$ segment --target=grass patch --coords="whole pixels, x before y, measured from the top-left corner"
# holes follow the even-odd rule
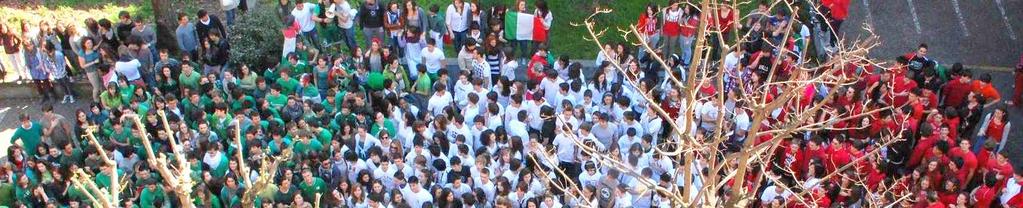
[[[105,18],[117,23],[117,14],[121,11],[127,11],[134,16],[139,16],[148,20],[153,20],[153,12],[152,5],[146,1],[138,2],[115,2],[100,0],[46,0],[42,1],[30,0],[20,0],[22,1],[5,2],[0,8],[0,19],[14,29],[20,31],[20,27],[12,27],[19,25],[23,21],[30,24],[34,29],[40,21],[57,21],[64,24],[74,24],[80,27],[84,27],[83,23],[87,18],[100,19]]]

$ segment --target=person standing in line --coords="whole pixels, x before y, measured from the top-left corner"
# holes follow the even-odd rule
[[[86,77],[92,88],[92,96],[93,100],[99,100],[99,95],[103,88],[102,81],[99,70],[100,62],[100,53],[95,46],[95,40],[90,38],[86,38],[82,40],[80,51],[78,51],[78,61],[86,73]]]
[[[23,42],[7,24],[0,24],[0,43],[3,47],[5,53],[4,68],[5,72],[13,71],[18,74],[20,80],[26,80],[29,75],[25,67],[25,61],[24,56],[20,55],[22,51],[21,47]]]
[[[338,27],[342,30],[340,30],[343,40],[350,51],[354,50],[354,48],[358,46],[355,40],[355,32],[354,27],[355,11],[347,0],[334,0],[334,8],[336,10],[332,12],[336,15]]]
[[[26,65],[29,71],[37,92],[43,96],[42,103],[47,103],[51,98],[51,94],[54,100],[56,95],[53,91],[48,71],[45,67],[44,61],[44,53],[39,51],[39,49],[33,44],[25,44],[25,53]]]
[[[422,30],[428,35],[426,39],[442,40],[443,35],[447,33],[447,29],[445,18],[443,15],[439,15],[439,5],[431,5],[427,17],[427,27]],[[443,50],[443,44],[437,46]]]
[[[1023,103],[1023,56],[1021,56],[1019,63],[1015,66],[1014,75],[1014,81],[1015,85],[1012,87],[1014,88],[1012,100],[1007,102],[1008,105],[1015,107],[1020,107]]]
[[[447,8],[445,18],[447,29],[447,34],[452,38],[453,42],[452,43],[456,50],[461,50],[463,44],[466,38],[469,27],[468,26],[469,5],[462,0],[454,0]]]
[[[304,0],[295,0],[295,7],[292,11],[291,14],[299,24],[301,33],[305,40],[314,46],[318,48],[318,42],[319,38],[316,30],[315,23],[323,20],[317,16],[314,12],[315,8],[318,5],[311,3],[305,3]]]
[[[670,56],[670,55],[679,54],[680,50],[679,51],[681,41],[679,41],[679,37],[681,30],[680,22],[684,13],[679,4],[681,4],[676,0],[672,0],[669,7],[664,10],[662,32],[664,39],[664,54]]]
[[[68,75],[67,65],[63,53],[55,48],[54,44],[46,44],[43,48],[42,58],[43,58],[42,66],[47,73],[49,73],[52,80],[57,82],[64,94],[61,103],[63,104],[75,102],[74,97],[75,93]],[[55,91],[51,89],[50,92],[55,99],[56,96]]]
[[[539,18],[542,25],[539,29],[534,31],[534,45],[539,45],[542,43],[549,46],[552,45],[548,41],[548,34],[551,28],[553,21],[553,16],[545,0],[538,0],[535,4],[535,9],[534,13],[536,16],[536,18]]]
[[[226,22],[227,26],[229,26],[233,25],[235,18],[237,9],[238,9],[240,4],[239,0],[221,0],[220,2],[225,14]]]
[[[360,8],[358,15],[359,23],[364,35],[366,45],[371,44],[374,39],[384,40],[389,39],[384,35],[385,9],[383,6],[375,0],[366,0],[364,4]]]
[[[193,59],[197,59],[198,48],[199,42],[198,37],[196,32],[196,28],[195,24],[191,22],[186,14],[182,13],[178,13],[178,26],[175,31],[176,38],[178,46],[180,50],[186,53],[185,56],[188,56]]]

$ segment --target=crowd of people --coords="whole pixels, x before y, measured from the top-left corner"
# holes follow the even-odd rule
[[[746,139],[751,127],[750,96],[775,98],[792,89],[803,95],[771,113],[760,125],[760,132],[784,127],[796,112],[822,102],[823,110],[810,118],[828,126],[784,137],[767,162],[745,176],[757,207],[867,207],[882,203],[905,207],[1023,207],[1023,175],[1015,170],[1004,152],[1011,126],[1005,108],[1021,103],[1019,89],[1004,103],[989,74],[974,72],[957,63],[947,67],[929,58],[926,43],[886,67],[859,62],[833,67],[832,74],[797,71],[796,67],[810,59],[804,50],[814,41],[807,18],[818,17],[836,31],[848,14],[848,0],[825,0],[813,11],[774,9],[765,1],[747,15],[725,5],[707,16],[694,6],[675,0],[666,5],[649,4],[634,23],[642,38],[654,46],[652,52],[623,42],[604,45],[592,68],[550,51],[549,31],[555,18],[545,2],[486,5],[474,0],[420,6],[415,1],[281,0],[277,6],[282,24],[283,50],[277,67],[258,68],[232,61],[227,34],[246,1],[221,0],[223,10],[177,15],[176,49],[156,49],[154,27],[124,11],[116,21],[87,19],[81,32],[75,23],[22,22],[19,30],[0,24],[4,70],[32,83],[42,97],[42,115],[21,114],[5,160],[0,163],[0,205],[11,207],[92,207],[88,191],[70,183],[75,172],[84,171],[103,189],[122,183],[120,207],[182,207],[173,187],[148,161],[142,138],[150,139],[154,154],[186,153],[191,172],[194,185],[188,192],[197,207],[239,207],[250,203],[259,207],[440,207],[676,207],[670,197],[635,185],[641,176],[674,190],[704,187],[701,178],[729,173],[711,171],[706,159],[742,151],[747,139],[759,144],[781,136],[769,134]],[[706,68],[723,68],[723,87],[703,83],[695,100],[689,100],[669,76],[716,84],[712,78],[684,77],[693,59],[697,27],[706,20],[712,47],[735,41],[738,45],[721,58],[713,51]],[[693,126],[689,136],[700,142],[719,131],[728,138],[711,154],[696,160],[691,167],[654,149],[670,150],[680,134],[669,124]],[[90,83],[92,104],[69,115],[55,114],[53,106],[77,102],[72,80],[83,77]],[[852,84],[839,86],[818,83],[802,88],[764,83],[824,75],[851,78]],[[243,181],[258,181],[264,160],[289,154],[265,188],[250,191]],[[616,158],[636,175],[602,162],[594,153]],[[328,53],[321,49],[335,43],[343,44],[345,53]],[[713,194],[723,199],[736,191],[726,188]],[[683,179],[688,167],[696,177],[689,185]],[[110,155],[117,167],[107,167],[102,155]],[[450,47],[458,54],[448,58],[443,48]],[[651,54],[667,57],[663,67]],[[254,201],[243,201],[243,195],[252,193]],[[56,103],[58,90],[64,95],[61,104]],[[558,189],[568,183],[579,189]],[[731,41],[735,33],[750,34]],[[93,135],[102,149],[90,144]],[[357,29],[365,39],[356,39]]]

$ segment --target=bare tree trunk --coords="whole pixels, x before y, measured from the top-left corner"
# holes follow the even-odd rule
[[[173,5],[173,2],[178,0],[151,0],[154,18],[155,18],[157,38],[157,49],[168,49],[173,54],[179,54],[180,50],[177,45],[177,39],[176,41],[175,31],[177,27],[177,11]]]

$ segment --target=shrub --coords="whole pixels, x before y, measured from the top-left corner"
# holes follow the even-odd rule
[[[283,26],[278,18],[276,11],[271,7],[259,7],[244,14],[239,13],[235,20],[235,24],[229,28],[229,41],[231,45],[230,57],[232,66],[239,66],[244,63],[254,70],[259,70],[275,66],[280,59],[282,50],[283,36],[280,31]]]

